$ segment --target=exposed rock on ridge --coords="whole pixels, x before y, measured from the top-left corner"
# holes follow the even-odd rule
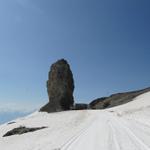
[[[135,100],[133,99],[140,95],[150,91],[150,88],[146,88],[146,89],[136,91],[121,93],[114,94],[108,97],[104,97],[100,98],[94,100],[89,104],[91,109],[103,109],[112,107],[124,104],[129,102],[133,100]]]

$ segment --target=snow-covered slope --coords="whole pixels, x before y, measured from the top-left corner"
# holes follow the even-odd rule
[[[55,113],[44,113],[36,112],[29,116],[15,120],[16,123],[10,124],[4,124],[0,126],[0,149],[5,150],[150,150],[150,91],[138,97],[133,101],[126,104],[109,109],[105,110],[90,110],[74,111],[70,111]],[[15,135],[8,137],[2,137],[6,132],[21,125],[28,127],[36,127],[45,126],[49,127],[38,131],[24,134],[20,135]]]

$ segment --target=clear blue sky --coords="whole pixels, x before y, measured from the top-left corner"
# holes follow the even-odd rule
[[[68,60],[71,66],[74,75],[75,83],[75,89],[74,96],[76,101],[87,102],[96,98],[118,92],[144,88],[150,86],[150,0],[1,0],[0,3],[0,110],[9,108],[14,109],[34,109],[41,105],[45,104],[48,100],[46,89],[46,81],[48,77],[48,72],[51,64],[60,58],[64,58]]]

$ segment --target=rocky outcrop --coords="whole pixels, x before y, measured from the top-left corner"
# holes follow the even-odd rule
[[[19,135],[24,134],[29,132],[33,132],[39,130],[47,128],[48,127],[40,127],[32,128],[28,128],[24,126],[20,126],[20,127],[15,128],[9,131],[5,134],[2,136],[5,137],[15,135]]]
[[[121,93],[114,94],[108,97],[104,97],[100,98],[97,99],[92,101],[89,105],[91,109],[103,109],[112,107],[124,104],[129,102],[133,100],[135,100],[133,99],[140,95],[150,91],[150,88],[146,88],[146,89],[136,91]]]
[[[74,84],[73,75],[69,65],[67,61],[63,59],[59,60],[56,63],[52,64],[51,69],[49,73],[49,77],[47,83],[47,90],[49,98],[49,103],[45,105],[45,106],[40,109],[40,111],[53,112],[55,112],[65,110],[69,110],[73,105],[74,101],[73,94],[74,88]]]

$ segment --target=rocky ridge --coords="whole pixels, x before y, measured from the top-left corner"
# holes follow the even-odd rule
[[[103,109],[112,107],[124,104],[129,102],[133,100],[135,100],[133,99],[140,95],[150,91],[150,87],[148,88],[147,88],[140,90],[128,92],[114,94],[110,96],[106,97],[99,98],[92,101],[89,105],[90,108],[93,109]]]

